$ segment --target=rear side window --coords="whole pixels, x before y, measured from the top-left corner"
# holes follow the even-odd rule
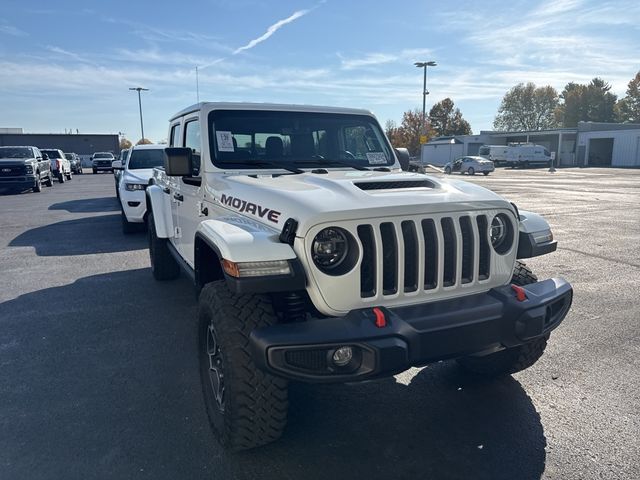
[[[195,120],[193,121],[189,121],[185,126],[185,136],[184,147],[190,148],[192,149],[193,169],[195,175],[199,175],[201,162],[201,142],[199,120]]]

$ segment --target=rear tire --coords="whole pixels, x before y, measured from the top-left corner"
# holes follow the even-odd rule
[[[149,249],[150,260],[152,273],[155,279],[159,281],[171,280],[177,278],[180,273],[180,266],[170,252],[168,245],[168,239],[157,237],[153,215],[151,212],[148,216],[148,227]]]
[[[471,175],[475,175],[475,171],[473,167],[469,167],[467,171],[468,174]]]
[[[65,175],[63,173],[59,173],[58,178],[60,184],[65,183]]]
[[[53,176],[51,172],[50,171],[47,177],[47,180],[45,184],[48,187],[53,187]]]
[[[97,170],[95,169],[92,170],[93,174],[97,174]]]
[[[253,361],[249,343],[249,336],[253,330],[277,323],[277,317],[268,296],[249,294],[236,295],[229,290],[225,280],[220,280],[205,285],[200,294],[198,314],[200,371],[206,409],[213,432],[223,447],[232,451],[246,450],[267,444],[280,438],[286,425],[288,404],[288,382],[258,369]]]
[[[73,176],[71,175],[73,175],[71,171],[69,171],[67,175],[67,180],[72,180]]]
[[[526,369],[535,364],[543,354],[546,347],[549,335],[545,335],[530,342],[517,347],[509,348],[484,356],[469,356],[456,359],[457,363],[467,371],[485,376],[498,376],[512,374]],[[521,286],[536,283],[538,280],[536,276],[526,264],[517,260],[510,283]]]
[[[490,172],[483,172],[484,177],[485,176],[488,176]]]

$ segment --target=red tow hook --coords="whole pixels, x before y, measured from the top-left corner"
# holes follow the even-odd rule
[[[512,284],[511,287],[515,293],[517,301],[522,302],[526,300],[527,300],[526,291],[520,286],[519,286]]]
[[[385,315],[383,311],[378,307],[375,307],[372,309],[375,316],[375,318],[374,323],[377,328],[384,328],[387,324]]]

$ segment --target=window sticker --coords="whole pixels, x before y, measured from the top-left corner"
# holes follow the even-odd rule
[[[387,159],[386,155],[382,152],[367,152],[366,155],[369,164],[372,165],[381,164],[385,164],[387,163]]]
[[[234,152],[233,137],[231,131],[216,131],[216,134],[218,151],[223,152]]]

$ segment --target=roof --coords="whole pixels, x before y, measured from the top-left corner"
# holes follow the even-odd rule
[[[213,110],[248,110],[271,111],[289,111],[304,112],[327,113],[367,115],[373,115],[369,110],[361,109],[326,106],[303,105],[289,104],[261,103],[243,102],[200,102],[184,109],[172,116],[170,122],[181,116],[200,110],[212,111]]]
[[[163,149],[168,145],[152,144],[146,144],[142,145],[135,145],[130,149],[139,150],[143,150],[147,149],[152,150]]]
[[[427,145],[445,145],[458,144],[462,144],[463,142],[458,139],[454,137],[436,137],[427,143]]]

